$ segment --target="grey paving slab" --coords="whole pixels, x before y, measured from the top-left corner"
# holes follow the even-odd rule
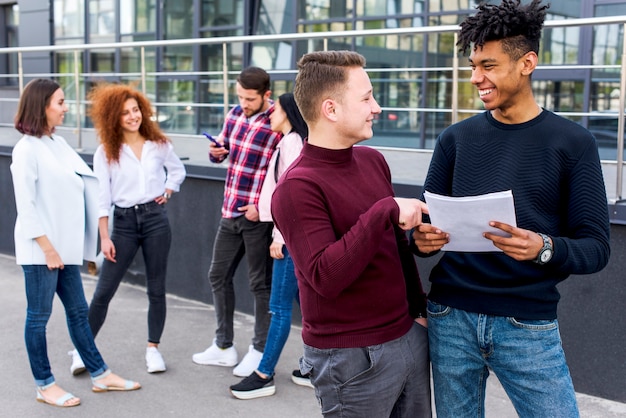
[[[81,398],[82,405],[64,410],[35,402],[35,388],[30,371],[23,339],[23,328],[26,306],[21,268],[16,265],[13,257],[0,254],[0,328],[3,332],[0,347],[0,391],[2,398],[0,417],[190,417],[253,417],[258,418],[317,417],[321,416],[313,390],[295,385],[290,381],[291,370],[295,367],[302,351],[299,326],[293,328],[277,368],[276,382],[277,392],[275,396],[245,401],[234,399],[228,392],[228,386],[239,381],[229,368],[195,365],[191,360],[191,354],[206,349],[214,336],[215,320],[211,305],[168,296],[168,319],[160,348],[169,369],[164,373],[151,375],[146,372],[144,361],[146,326],[147,297],[142,287],[123,284],[110,305],[108,318],[96,341],[101,353],[111,369],[127,378],[140,381],[144,387],[137,392],[92,394],[89,376],[72,377],[69,372],[70,358],[66,352],[72,348],[66,328],[63,308],[57,297],[48,329],[48,349],[53,371],[58,383]],[[582,418],[609,418],[626,416],[626,405],[578,393]],[[492,376],[488,382],[486,413],[488,418],[512,418],[517,416],[496,378]],[[241,356],[247,349],[253,325],[251,316],[237,313],[236,318],[236,346]],[[83,282],[88,301],[95,287],[96,278],[85,274]]]

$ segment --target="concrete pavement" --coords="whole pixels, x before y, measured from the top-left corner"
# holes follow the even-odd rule
[[[144,357],[145,352],[147,297],[142,287],[122,284],[110,306],[108,317],[96,341],[105,360],[112,370],[127,378],[139,381],[144,386],[137,392],[92,394],[89,375],[74,377],[69,374],[70,357],[66,353],[72,348],[65,323],[65,317],[61,303],[56,299],[53,314],[48,327],[48,352],[57,382],[64,388],[82,399],[82,405],[67,409],[41,404],[35,401],[35,388],[30,371],[23,339],[23,330],[26,304],[24,295],[22,271],[12,256],[0,255],[0,327],[3,337],[0,346],[0,390],[1,396],[0,417],[183,417],[187,418],[204,417],[306,418],[321,416],[313,390],[295,385],[290,381],[290,372],[296,367],[301,351],[300,329],[294,326],[277,368],[275,382],[278,391],[274,396],[244,401],[235,399],[229,394],[228,386],[241,380],[232,375],[232,369],[212,366],[198,366],[191,361],[192,354],[203,350],[211,343],[215,328],[215,318],[211,305],[169,296],[167,323],[160,348],[169,369],[164,373],[151,375],[146,372]],[[579,394],[578,398],[582,417],[605,418],[626,416],[626,404],[619,403]],[[488,383],[486,414],[489,418],[511,418],[517,416],[493,374]],[[251,316],[236,313],[236,347],[241,357],[247,351],[253,324]],[[88,301],[95,287],[96,278],[85,274],[83,282]]]

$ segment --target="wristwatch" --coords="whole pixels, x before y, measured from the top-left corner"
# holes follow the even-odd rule
[[[534,262],[541,265],[545,264],[550,261],[553,255],[553,247],[549,236],[541,233],[537,233],[543,240],[543,246],[539,252],[537,257]]]

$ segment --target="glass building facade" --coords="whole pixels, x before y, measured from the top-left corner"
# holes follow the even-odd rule
[[[162,127],[172,133],[197,134],[204,130],[218,130],[223,120],[224,96],[221,71],[226,57],[229,71],[237,72],[250,64],[270,70],[275,96],[292,89],[297,59],[304,53],[325,48],[355,50],[365,56],[377,99],[384,109],[376,124],[373,145],[431,149],[438,133],[451,123],[452,74],[449,68],[456,52],[453,33],[426,34],[335,38],[328,40],[286,41],[228,45],[228,54],[223,54],[221,45],[151,47],[145,50],[148,77],[146,91],[155,104]],[[61,45],[163,40],[249,35],[282,34],[449,25],[456,25],[475,11],[476,2],[472,0],[51,0],[52,44]],[[623,25],[609,25],[545,28],[540,55],[540,67],[533,76],[534,89],[540,105],[557,112],[586,113],[607,113],[606,117],[583,115],[568,116],[592,130],[600,142],[615,147],[620,81],[620,68],[559,68],[570,64],[614,66],[620,64],[624,39]],[[130,82],[137,80],[141,62],[136,49],[101,48],[80,52],[80,72],[85,75],[84,89],[101,80]],[[548,19],[562,19],[626,15],[626,2],[610,0],[551,0]],[[469,83],[470,69],[464,68],[459,76],[459,108],[465,110],[464,118],[482,107],[475,90]],[[71,73],[74,65],[73,52],[56,52],[52,58],[51,72]],[[15,9],[5,19],[17,20]],[[460,57],[463,66],[467,59]]]

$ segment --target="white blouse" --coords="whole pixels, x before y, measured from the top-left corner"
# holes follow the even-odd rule
[[[167,189],[178,191],[186,175],[185,167],[175,153],[171,143],[158,143],[154,141],[147,141],[143,144],[141,159],[138,159],[129,146],[125,144],[122,145],[119,161],[108,164],[102,144],[97,148],[93,159],[94,171],[100,183],[99,204],[99,217],[108,217],[113,204],[119,207],[130,207],[152,201]]]

